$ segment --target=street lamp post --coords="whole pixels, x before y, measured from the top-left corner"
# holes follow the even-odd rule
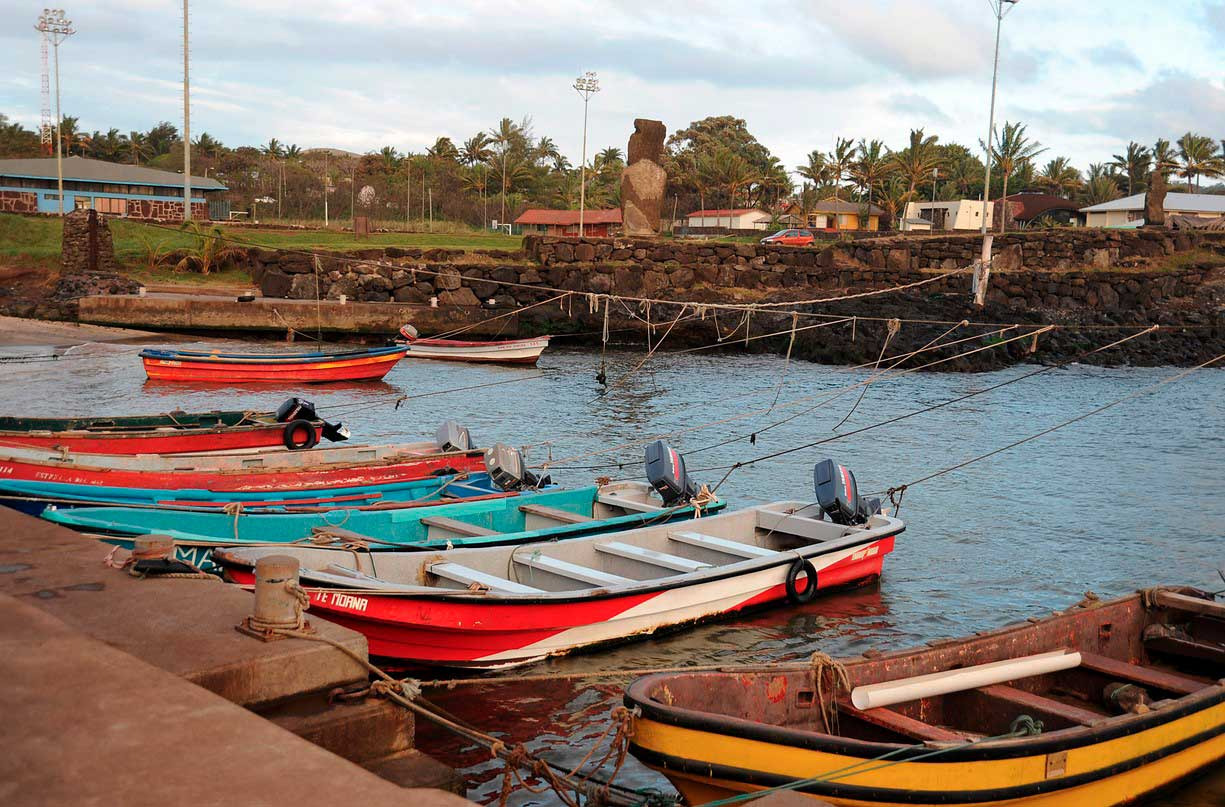
[[[45,8],[35,29],[48,36],[53,46],[56,95],[56,124],[55,129],[59,208],[59,215],[64,216],[64,198],[62,156],[62,139],[61,132],[62,114],[60,108],[60,86],[58,62],[58,46],[65,39],[75,33],[71,21],[66,18],[64,9]]]
[[[984,304],[987,284],[990,272],[991,254],[991,238],[988,233],[987,217],[988,205],[990,201],[990,184],[992,161],[992,141],[994,133],[994,119],[998,72],[1000,38],[1003,19],[1012,9],[1019,0],[989,0],[992,9],[997,21],[993,67],[993,72],[988,131],[986,140],[985,171],[981,233],[983,237],[982,252],[979,267],[974,276],[975,304],[980,307]]]
[[[598,79],[595,73],[588,71],[582,76],[576,79],[573,87],[583,97],[584,105],[581,171],[580,176],[580,202],[579,237],[585,236],[584,220],[585,200],[585,178],[588,105],[590,96],[599,91]]]

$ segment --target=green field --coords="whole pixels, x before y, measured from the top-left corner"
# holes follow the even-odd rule
[[[350,233],[334,230],[263,230],[221,226],[221,230],[234,245],[274,248],[304,248],[330,250],[349,250],[383,246],[518,250],[522,243],[522,237],[476,231],[469,233],[377,233],[359,240]],[[59,257],[62,234],[62,221],[54,217],[0,214],[0,257],[31,259],[39,264]],[[117,219],[110,221],[116,256],[122,263],[143,262],[153,246],[165,251],[193,248],[199,240],[172,224],[154,225]]]

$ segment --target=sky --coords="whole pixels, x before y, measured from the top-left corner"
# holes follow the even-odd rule
[[[597,71],[602,90],[589,101],[588,154],[609,145],[624,149],[635,117],[661,119],[671,132],[705,116],[730,115],[745,119],[751,132],[792,170],[814,149],[829,151],[836,137],[877,138],[900,148],[912,127],[973,147],[987,130],[995,22],[989,0],[857,0],[759,3],[687,2],[409,2],[385,0],[212,0],[191,10],[192,135],[205,130],[229,146],[260,145],[272,137],[307,148],[327,146],[362,152],[388,145],[416,153],[444,134],[458,143],[504,118],[531,117],[536,135],[549,135],[576,165],[581,151],[583,103],[571,84],[584,71]],[[1146,144],[1190,130],[1225,139],[1225,0],[1081,0],[1020,0],[1004,19],[996,122],[1023,120],[1050,156],[1068,156],[1079,168],[1109,159],[1133,139]],[[67,10],[78,31],[61,48],[62,111],[80,118],[84,129],[147,130],[162,119],[182,126],[182,6],[165,0],[92,0]],[[44,4],[0,0],[0,113],[36,129],[40,114],[39,39],[33,27]]]

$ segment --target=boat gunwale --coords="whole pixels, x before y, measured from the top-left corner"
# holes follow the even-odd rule
[[[663,704],[651,698],[649,692],[655,684],[678,676],[713,677],[725,674],[717,672],[661,673],[636,679],[627,686],[623,701],[627,708],[640,708],[644,717],[667,725],[742,739],[870,760],[886,752],[895,752],[891,759],[904,760],[929,752],[939,744],[890,743],[835,736],[820,732],[785,727],[694,709]],[[1225,702],[1225,682],[1225,677],[1215,682],[1205,682],[1200,690],[1169,700],[1169,704],[1142,714],[1104,716],[1102,723],[1091,726],[1072,726],[1029,737],[993,741],[943,753],[931,762],[973,762],[1041,755],[1105,742],[1158,726]],[[1073,617],[1086,612],[1064,612],[1033,622],[1016,623],[966,637],[966,641],[998,638],[1013,633],[1037,631],[1045,624]],[[933,648],[908,648],[874,658],[854,657],[854,664],[876,664],[888,659],[930,652]],[[1142,597],[1138,592],[1103,603],[1100,607],[1117,606]],[[795,665],[780,666],[779,672],[794,672],[800,668]],[[769,674],[769,668],[751,671],[755,675]]]
[[[817,782],[793,789],[802,793],[848,799],[877,804],[914,804],[929,805],[935,803],[958,804],[1008,803],[1014,800],[1080,787],[1117,776],[1193,748],[1225,734],[1225,722],[1214,727],[1145,753],[1105,767],[1069,776],[1062,776],[1001,788],[987,788],[971,791],[895,789],[846,784],[842,782]],[[701,779],[717,779],[743,784],[774,787],[794,784],[799,778],[762,771],[691,759],[645,748],[630,740],[630,752],[645,765],[697,775]],[[916,761],[924,763],[988,761],[959,755],[957,751],[950,751],[937,758]],[[1135,795],[1137,799],[1172,783],[1165,782]],[[989,759],[1004,759],[1019,756],[1040,756],[1051,751],[995,757]],[[890,758],[896,761],[907,761],[907,754],[898,754]],[[1189,778],[1203,771],[1201,766],[1185,774]],[[916,749],[916,753],[931,753],[931,746]],[[1187,695],[1185,699],[1196,698],[1207,693],[1201,692]],[[999,741],[1014,744],[1017,740]]]
[[[214,353],[202,351],[180,351],[165,349],[144,349],[137,355],[143,360],[173,360],[197,363],[240,363],[293,365],[303,363],[315,364],[324,362],[371,358],[389,358],[398,353],[405,353],[408,348],[401,346],[385,347],[332,352],[247,354]]]
[[[595,601],[652,594],[702,585],[794,563],[799,550],[776,553],[782,557],[749,558],[698,572],[633,581],[641,585],[621,585],[616,588],[600,587],[528,594],[480,592],[422,586],[420,591],[395,591],[381,592],[354,585],[352,589],[369,598],[477,604],[487,607],[555,606],[581,601]],[[900,525],[895,531],[873,531],[832,551],[840,551],[871,543],[894,539],[906,529],[899,519],[890,519]],[[556,539],[517,544],[515,551],[557,543]],[[307,592],[337,590],[336,586],[312,586],[307,583],[302,586]],[[397,624],[389,620],[374,618],[365,612],[360,619],[383,624]],[[616,538],[621,531],[597,533],[586,537],[592,539],[603,537]],[[682,521],[678,519],[652,526],[674,526]],[[255,564],[243,562],[243,569],[253,569]],[[802,557],[818,557],[821,553],[811,553]],[[477,549],[481,547],[457,547],[457,549]],[[329,610],[326,605],[320,604],[320,610]],[[741,510],[725,514],[730,515],[745,512]],[[339,611],[353,617],[349,611]]]

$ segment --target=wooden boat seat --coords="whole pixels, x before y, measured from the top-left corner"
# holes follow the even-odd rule
[[[548,556],[538,554],[534,552],[515,557],[515,561],[532,568],[595,586],[616,586],[635,582],[630,579]]]
[[[533,515],[567,524],[577,524],[592,521],[591,517],[538,504],[519,505],[519,510],[526,515]]]
[[[932,725],[884,707],[880,707],[868,710],[858,710],[847,700],[839,699],[838,704],[839,711],[848,716],[904,736],[924,741],[939,742],[962,742],[971,739],[971,735],[952,731],[941,727]]]
[[[683,573],[695,572],[703,569],[712,568],[711,564],[695,560],[615,541],[604,544],[594,545],[597,551]]]
[[[496,531],[447,517],[435,516],[428,516],[420,518],[420,523],[428,527],[434,527],[456,533],[463,536],[476,537],[495,535],[501,534]]]
[[[523,594],[543,593],[541,589],[528,586],[455,563],[449,562],[431,563],[426,569],[433,575],[467,586],[475,584],[486,587],[490,590],[504,593]]]
[[[1081,652],[1081,667],[1115,678],[1182,695],[1190,694],[1211,686],[1210,682],[1200,681],[1181,675],[1132,664],[1096,654]]]
[[[682,531],[668,534],[669,539],[675,541],[710,550],[747,559],[768,557],[778,553],[774,550],[705,534],[689,531]]]
[[[990,685],[978,688],[979,692],[991,698],[1008,702],[1039,717],[1051,715],[1064,719],[1071,723],[1087,726],[1093,726],[1109,718],[1109,716],[1058,701],[1030,692],[1005,685]]]

